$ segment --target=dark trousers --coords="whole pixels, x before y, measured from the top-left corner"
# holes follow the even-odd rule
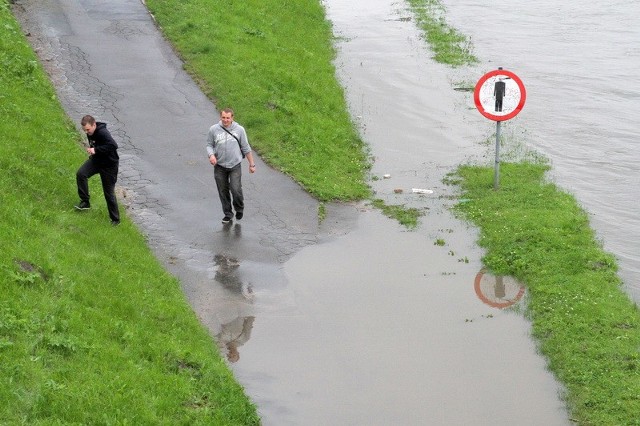
[[[101,181],[105,199],[107,204],[109,215],[112,221],[119,221],[120,217],[117,200],[115,193],[115,186],[117,181],[118,165],[104,167],[96,164],[90,157],[78,170],[76,176],[79,197],[81,201],[89,202],[90,198],[89,192],[88,179],[96,174],[100,174]]]
[[[225,216],[231,218],[233,217],[232,209],[232,205],[236,212],[243,212],[244,206],[241,178],[241,163],[240,163],[232,168],[225,168],[216,164],[214,171],[214,176],[218,191],[220,200],[222,205],[222,209]]]

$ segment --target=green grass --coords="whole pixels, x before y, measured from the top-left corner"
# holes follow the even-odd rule
[[[404,205],[387,205],[382,199],[373,199],[371,203],[373,206],[381,210],[383,214],[390,218],[396,219],[401,224],[410,229],[417,229],[419,217],[423,216],[425,211],[415,208],[409,208]]]
[[[0,3],[0,155],[0,248],[0,409],[0,424],[196,424],[243,425],[259,423],[256,411],[217,352],[215,343],[190,309],[177,281],[167,274],[149,250],[143,238],[126,218],[117,229],[110,225],[98,180],[92,180],[93,211],[76,213],[75,171],[86,157],[79,145],[80,135],[61,109],[53,90],[4,1]]]
[[[371,194],[366,179],[370,164],[365,147],[348,114],[343,91],[337,81],[332,61],[335,55],[330,24],[326,21],[323,8],[317,0],[280,1],[273,0],[222,1],[218,0],[148,0],[147,4],[162,29],[186,62],[186,68],[200,84],[206,94],[215,101],[218,108],[233,107],[237,120],[247,128],[252,147],[270,164],[290,176],[321,201],[338,200],[357,200],[366,198]]]
[[[437,62],[449,65],[453,67],[457,67],[465,65],[472,65],[478,63],[478,59],[473,55],[472,46],[470,39],[446,23],[445,16],[445,9],[441,2],[437,0],[406,0],[415,17],[418,27],[424,31],[426,41],[431,47],[434,53],[433,57]]]
[[[548,167],[544,163],[503,163],[501,167],[501,188],[493,191],[493,168],[461,165],[457,173],[465,201],[455,208],[481,229],[480,245],[486,249],[483,263],[496,275],[511,275],[526,284],[529,296],[527,312],[533,323],[533,333],[549,363],[549,367],[566,387],[566,399],[574,420],[580,425],[640,425],[640,312],[622,289],[614,258],[603,250],[590,227],[588,217],[572,197],[544,179]]]

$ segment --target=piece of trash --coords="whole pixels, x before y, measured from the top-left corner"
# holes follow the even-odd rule
[[[384,179],[388,179],[392,176],[389,174],[384,174],[383,177]]]
[[[394,188],[394,193],[402,193],[403,191],[404,190],[400,188],[396,188],[395,190]]]
[[[432,194],[434,190],[416,188],[412,188],[412,192],[414,193],[425,194]]]

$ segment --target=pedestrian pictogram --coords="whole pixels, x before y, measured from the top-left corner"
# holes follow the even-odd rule
[[[504,121],[515,117],[523,108],[526,98],[526,90],[520,78],[512,72],[500,68],[487,73],[477,82],[474,92],[474,101],[477,108],[482,115],[491,120],[496,121]]]

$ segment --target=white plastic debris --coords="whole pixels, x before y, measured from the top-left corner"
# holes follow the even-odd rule
[[[389,174],[384,174],[383,177],[384,179],[388,179],[392,176]]]
[[[414,193],[425,194],[432,194],[433,192],[433,190],[428,189],[412,188],[412,192]]]

